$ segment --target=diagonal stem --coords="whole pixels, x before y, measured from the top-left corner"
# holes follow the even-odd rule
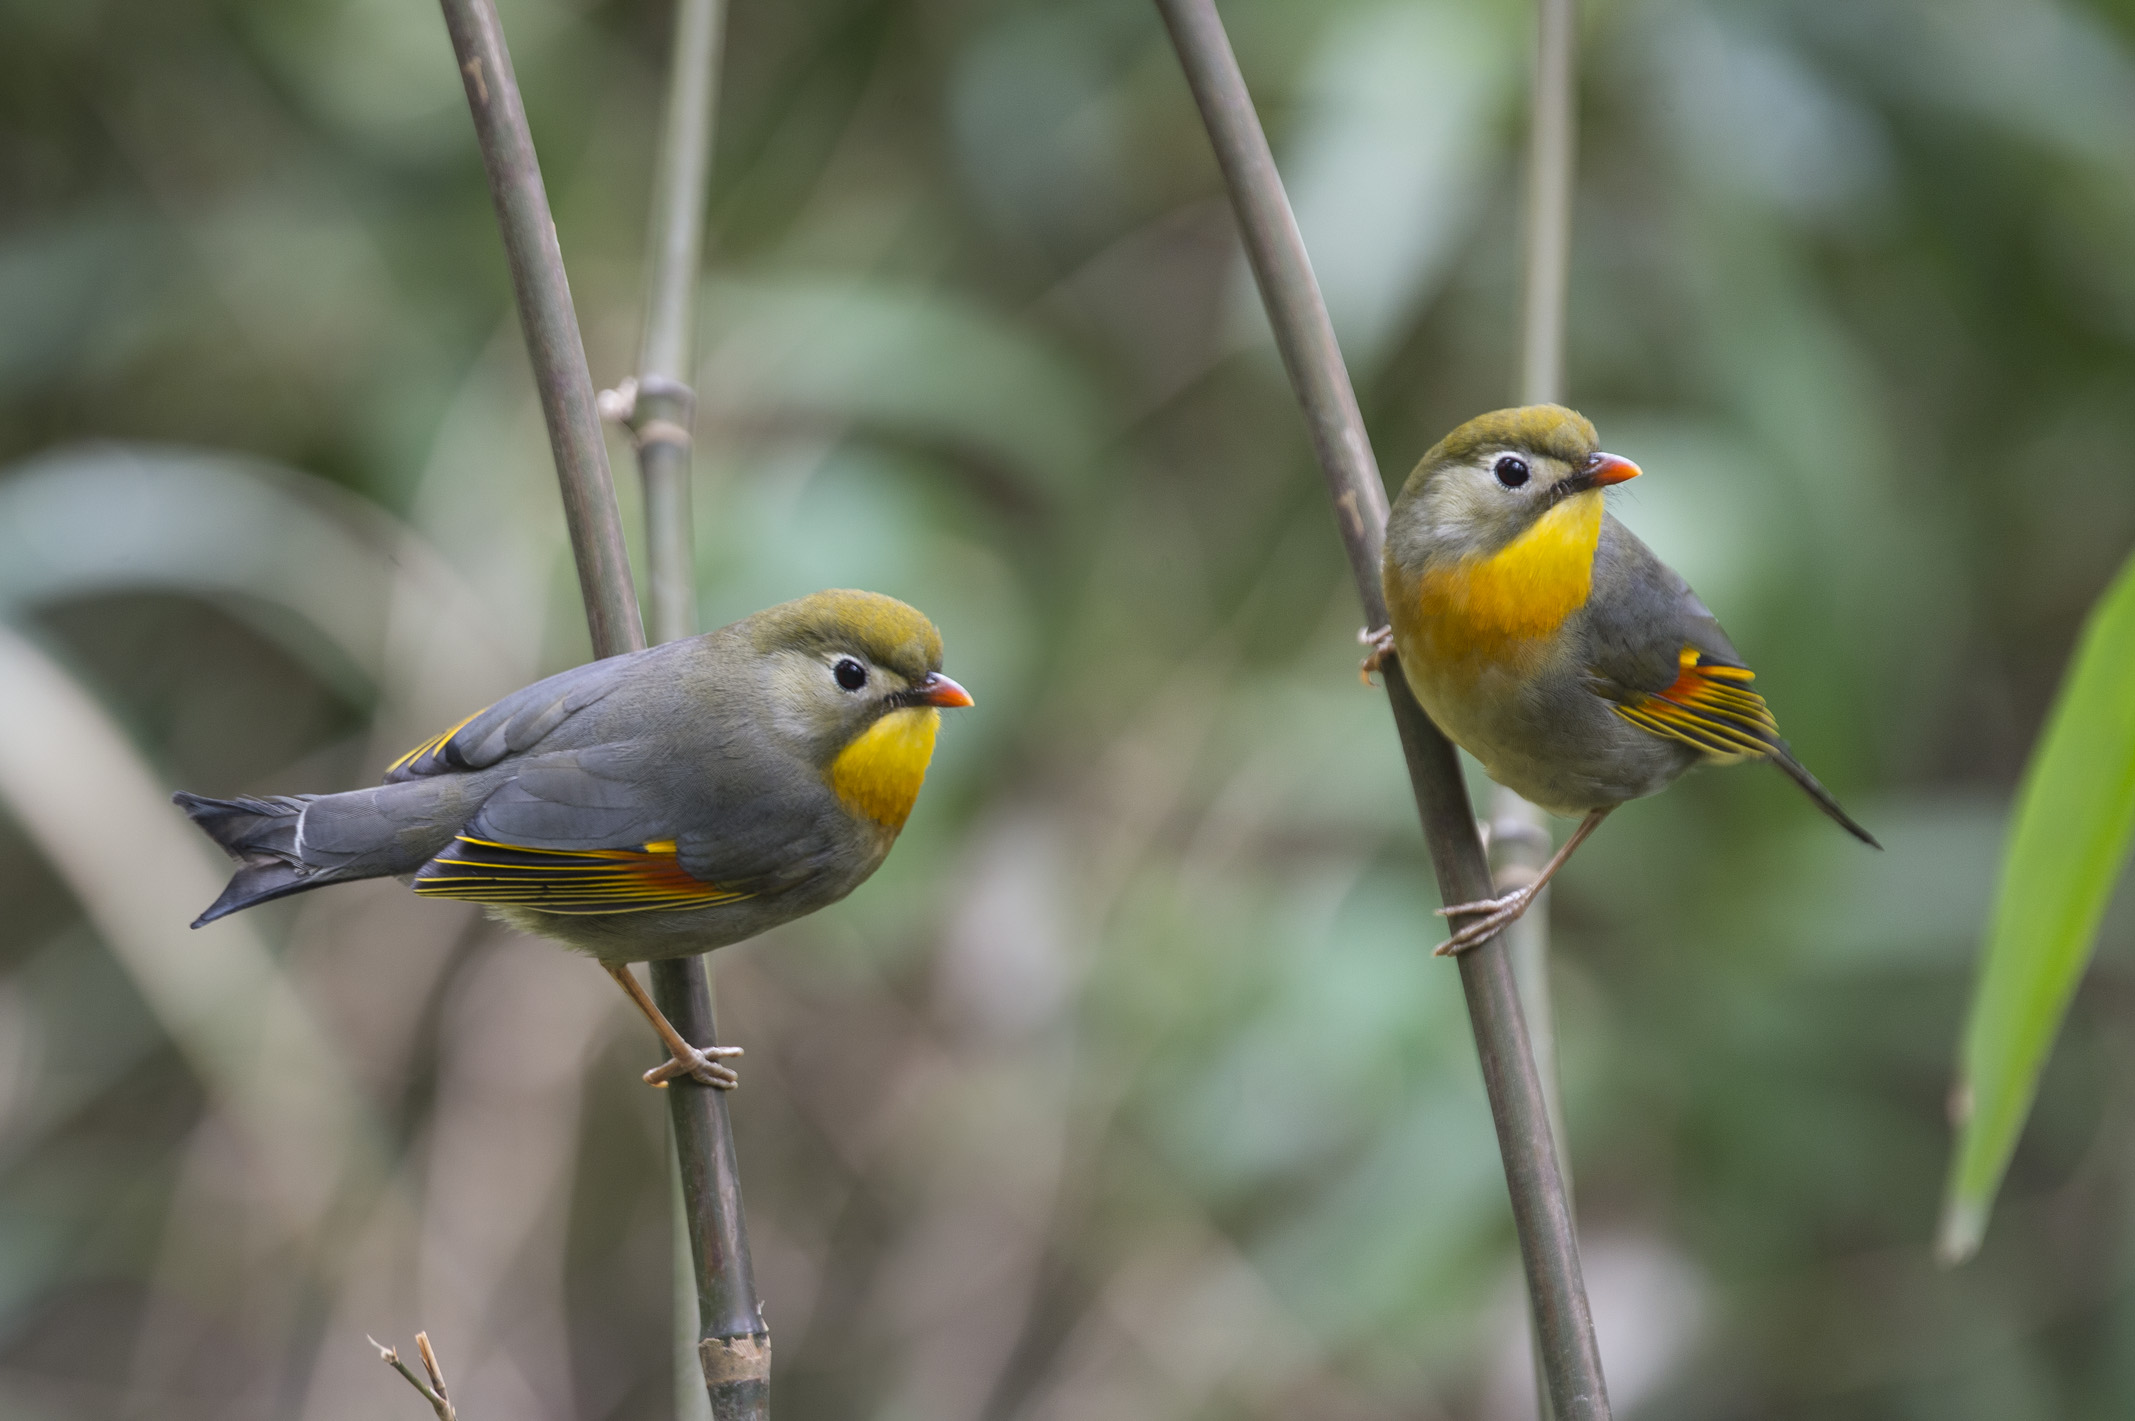
[[[1345,366],[1270,151],[1213,0],[1157,0],[1216,151],[1246,248],[1285,366],[1306,417],[1369,627],[1387,622],[1378,569],[1388,503]],[[1508,958],[1496,938],[1460,957],[1461,976],[1500,1146],[1550,1395],[1562,1421],[1602,1421],[1609,1413],[1567,1198]],[[1443,901],[1454,904],[1489,896],[1490,877],[1455,752],[1417,705],[1403,677],[1390,670],[1384,679]]]
[[[501,229],[515,295],[554,456],[595,655],[603,658],[642,648],[645,642],[593,387],[548,201],[494,0],[440,0],[460,69]]]

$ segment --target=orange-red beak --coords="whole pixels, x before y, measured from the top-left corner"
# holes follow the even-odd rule
[[[913,689],[913,698],[917,703],[942,708],[962,708],[974,706],[974,700],[958,682],[939,673],[929,673]]]
[[[1586,483],[1592,487],[1604,487],[1624,482],[1639,476],[1642,471],[1635,463],[1612,454],[1597,452],[1588,458],[1581,472]]]

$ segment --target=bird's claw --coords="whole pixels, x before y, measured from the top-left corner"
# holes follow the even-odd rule
[[[1530,885],[1496,898],[1480,900],[1436,909],[1436,915],[1450,918],[1480,914],[1474,920],[1463,925],[1444,943],[1434,950],[1434,956],[1458,955],[1479,945],[1522,916],[1533,903],[1537,890],[1537,885]]]
[[[1359,669],[1360,681],[1367,686],[1371,685],[1372,673],[1382,670],[1385,664],[1396,655],[1393,632],[1390,625],[1373,628],[1361,628],[1358,633],[1358,642],[1372,649],[1362,660]]]
[[[714,1046],[701,1048],[689,1047],[690,1058],[686,1059],[678,1053],[671,1056],[669,1061],[644,1073],[643,1080],[656,1088],[666,1088],[671,1081],[687,1076],[715,1089],[732,1090],[738,1085],[738,1073],[713,1058],[738,1057],[746,1053],[740,1046]]]

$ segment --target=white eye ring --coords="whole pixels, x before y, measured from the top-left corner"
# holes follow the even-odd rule
[[[1526,484],[1531,476],[1527,463],[1516,456],[1507,454],[1497,459],[1493,467],[1493,472],[1498,482],[1507,489],[1516,489]]]
[[[848,656],[839,658],[833,665],[833,677],[840,688],[855,693],[865,687],[868,681],[867,668],[857,659]]]

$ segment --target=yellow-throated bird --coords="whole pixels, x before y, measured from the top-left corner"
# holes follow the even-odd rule
[[[1601,451],[1591,422],[1560,405],[1539,405],[1484,414],[1460,426],[1424,456],[1391,506],[1381,574],[1392,627],[1366,634],[1376,648],[1366,671],[1393,654],[1421,706],[1447,736],[1474,755],[1493,779],[1547,810],[1583,821],[1532,883],[1502,897],[1441,909],[1443,915],[1469,919],[1439,951],[1453,953],[1477,944],[1515,919],[1611,809],[1660,790],[1693,766],[1763,759],[1778,765],[1835,821],[1872,847],[1878,844],[1791,754],[1747,667],[1713,616],[1683,580],[1602,508],[1603,489],[1640,474],[1632,462]]]
[[[393,875],[422,895],[479,902],[510,924],[594,955],[643,1011],[673,1056],[645,1077],[658,1085],[685,1074],[727,1088],[737,1077],[713,1055],[740,1055],[739,1048],[694,1048],[667,1022],[625,964],[693,954],[747,938],[843,898],[882,864],[921,790],[943,708],[971,706],[971,696],[941,672],[941,637],[923,614],[873,592],[831,590],[771,608],[717,631],[581,666],[521,689],[398,759],[379,787],[336,794],[212,799],[180,792],[174,800],[242,866],[194,928],[248,906],[337,882]]]

